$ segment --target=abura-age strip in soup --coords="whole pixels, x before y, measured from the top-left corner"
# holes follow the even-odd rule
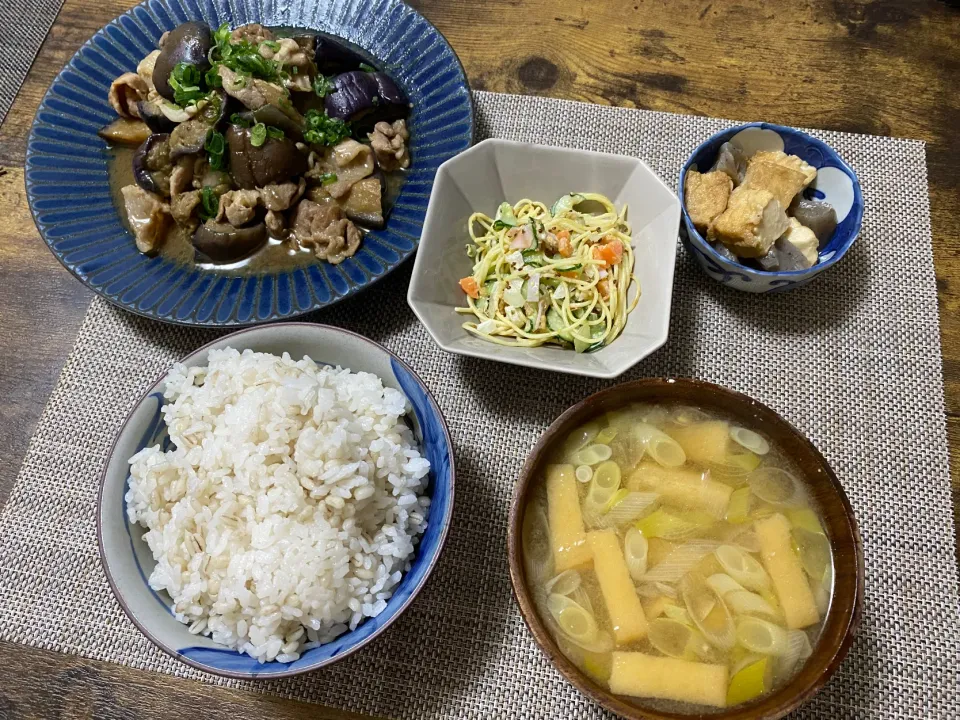
[[[536,489],[524,517],[523,539],[526,574],[540,613],[562,651],[580,669],[614,693],[650,701],[675,711],[701,712],[746,703],[778,689],[795,674],[811,654],[827,615],[833,584],[832,552],[816,507],[788,460],[761,432],[692,407],[637,404],[599,417],[572,432],[545,470],[544,484]]]

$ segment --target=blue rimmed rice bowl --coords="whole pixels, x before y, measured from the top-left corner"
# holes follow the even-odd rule
[[[207,365],[208,352],[229,347],[242,352],[247,349],[281,355],[286,351],[294,361],[307,355],[319,365],[338,366],[377,375],[385,387],[394,388],[408,399],[411,410],[406,417],[422,456],[431,464],[424,494],[430,499],[424,533],[419,536],[410,565],[380,613],[363,620],[358,626],[323,644],[311,643],[301,649],[299,658],[289,662],[262,661],[219,644],[203,633],[196,633],[174,616],[170,594],[153,589],[148,581],[157,563],[144,537],[145,527],[130,521],[126,496],[131,484],[131,457],[144,449],[158,446],[165,451],[171,444],[162,412],[165,403],[162,377],[141,397],[119,432],[102,475],[97,514],[97,531],[102,564],[108,581],[122,609],[145,636],[167,653],[194,668],[222,676],[241,679],[284,677],[314,670],[338,661],[374,640],[407,609],[422,589],[440,556],[451,522],[454,496],[454,460],[451,440],[443,416],[426,387],[409,366],[381,346],[358,335],[334,327],[302,323],[280,323],[236,332],[197,350],[181,362],[188,367]]]

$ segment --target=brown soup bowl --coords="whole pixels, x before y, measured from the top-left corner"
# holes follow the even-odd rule
[[[685,404],[730,415],[747,427],[759,427],[795,463],[821,512],[823,523],[834,553],[834,593],[821,635],[805,665],[785,686],[756,700],[713,712],[707,709],[702,716],[715,720],[773,720],[781,718],[811,698],[832,676],[846,656],[859,625],[863,606],[864,574],[862,542],[852,508],[840,482],[820,452],[800,432],[771,409],[744,395],[707,382],[687,379],[644,379],[611,387],[589,397],[564,412],[541,437],[527,459],[514,494],[508,525],[508,555],[513,592],[523,617],[536,642],[560,673],[583,693],[610,711],[635,720],[682,720],[702,715],[669,712],[647,706],[644,699],[615,695],[589,677],[564,656],[538,612],[527,580],[521,539],[523,520],[533,488],[541,481],[547,461],[571,431],[599,415],[635,402]]]

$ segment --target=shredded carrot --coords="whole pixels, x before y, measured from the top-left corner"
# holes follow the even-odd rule
[[[470,297],[476,299],[480,297],[479,286],[476,280],[471,276],[460,279],[459,284],[462,290]]]
[[[564,272],[562,271],[558,273],[562,277],[574,279],[578,278],[580,274],[580,270],[573,270]]]
[[[555,234],[558,241],[558,251],[561,256],[565,258],[570,258],[573,254],[573,248],[570,239],[570,234],[568,230],[565,229]]]

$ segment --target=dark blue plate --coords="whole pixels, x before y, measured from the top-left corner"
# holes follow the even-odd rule
[[[332,304],[373,284],[412,255],[417,246],[434,176],[439,165],[471,145],[474,127],[473,103],[461,63],[441,33],[413,9],[398,0],[331,0],[292,5],[264,0],[147,0],[101,29],[78,52],[51,85],[37,113],[28,142],[25,175],[28,198],[38,229],[56,257],[82,282],[108,300],[137,314],[182,325],[239,326],[289,318]],[[409,122],[412,164],[384,229],[368,233],[356,255],[337,266],[318,261],[298,269],[260,274],[246,274],[181,264],[162,257],[148,257],[139,253],[111,198],[107,169],[108,151],[97,131],[117,116],[106,100],[111,81],[123,72],[134,71],[139,60],[155,48],[161,33],[191,19],[201,19],[214,28],[227,21],[232,27],[250,22],[321,30],[346,39],[367,52],[401,86],[413,103]]]

